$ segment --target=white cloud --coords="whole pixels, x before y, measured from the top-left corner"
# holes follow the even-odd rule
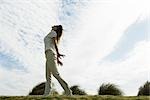
[[[115,62],[103,62],[102,64],[98,64],[86,61],[84,64],[84,59],[82,64],[80,60],[82,59],[76,59],[77,64],[80,62],[79,66],[71,66],[69,74],[70,76],[69,80],[71,80],[71,84],[80,84],[81,87],[88,91],[88,93],[93,94],[95,94],[100,84],[110,82],[110,83],[114,83],[120,86],[120,88],[124,91],[125,95],[137,95],[138,89],[138,88],[146,82],[149,78],[148,79],[148,75],[150,68],[150,64],[148,60],[150,57],[147,55],[150,55],[148,51],[149,51],[150,42],[143,41],[143,42],[138,43],[133,50],[134,51],[129,52],[128,57],[128,58],[123,61]]]
[[[57,0],[49,1],[43,1],[41,0],[37,2],[36,0],[34,1],[20,1],[16,0],[14,1],[6,0],[1,2],[0,17],[0,28],[1,26],[0,33],[0,53],[1,53],[5,55],[13,56],[10,58],[17,59],[15,60],[19,62],[23,65],[19,65],[27,69],[23,72],[19,72],[23,70],[19,70],[15,69],[9,71],[4,68],[7,66],[0,66],[1,74],[0,72],[1,76],[0,81],[1,79],[0,95],[26,95],[29,91],[29,89],[33,88],[36,84],[45,80],[44,68],[45,64],[44,48],[43,37],[50,31],[51,25],[56,24],[58,19],[57,15],[58,7],[58,2]]]
[[[113,67],[107,67],[103,68],[103,66],[120,66],[124,64],[122,63],[125,63],[127,68],[126,72],[131,73],[130,69],[128,69],[127,65],[132,63],[128,61],[124,62],[120,62],[119,64],[114,63],[110,63],[102,65],[99,64],[102,58],[109,54],[114,48],[115,44],[119,41],[120,37],[123,35],[125,30],[138,19],[141,14],[143,15],[141,16],[148,16],[143,13],[143,12],[148,6],[143,3],[137,1],[131,2],[98,2],[92,1],[94,2],[90,3],[89,8],[84,11],[81,15],[79,15],[81,19],[79,19],[77,26],[72,30],[67,33],[73,34],[72,35],[72,37],[68,38],[68,40],[66,54],[67,55],[64,61],[65,62],[64,67],[60,69],[61,73],[66,77],[72,85],[75,84],[79,84],[87,90],[92,91],[94,92],[98,86],[101,82],[110,81],[114,81],[121,86],[123,82],[129,80],[121,80],[117,81],[117,77],[113,79],[111,79],[112,76],[117,74],[114,73],[122,73],[125,71],[123,70],[117,72],[117,69],[114,70]],[[131,90],[133,89],[129,88],[128,89],[130,90],[125,90],[127,96],[128,95],[134,94],[136,93],[131,92],[127,92]],[[123,76],[129,74],[120,74],[122,75],[118,78],[123,78],[127,76]],[[136,79],[132,78],[131,79],[133,82],[137,80]],[[130,66],[136,66],[134,62],[134,64]],[[144,78],[145,74],[144,75],[142,78]],[[131,59],[135,59],[134,57]],[[67,76],[69,75],[70,77]],[[141,83],[143,82],[142,80]]]
[[[99,66],[101,70],[99,71],[97,71],[97,73],[101,73],[102,76],[99,77],[99,79],[104,79],[105,77],[105,81],[110,82],[108,81],[115,82],[117,84],[119,84],[124,91],[126,95],[137,95],[138,88],[142,85],[149,79],[148,77],[148,73],[150,69],[150,64],[148,60],[149,58],[150,53],[148,52],[149,50],[150,42],[143,41],[143,42],[138,43],[134,49],[134,50],[130,52],[127,59],[123,61],[114,63],[111,63],[105,62]],[[108,75],[105,75],[105,73],[108,73]]]

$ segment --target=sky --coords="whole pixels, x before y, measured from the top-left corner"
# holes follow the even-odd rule
[[[59,24],[63,25],[64,33],[59,46],[60,52],[66,55],[63,60],[64,64],[62,67],[58,66],[59,73],[62,77],[70,86],[74,85],[78,85],[89,94],[93,95],[97,94],[98,89],[102,83],[112,83],[118,85],[120,89],[124,92],[124,95],[137,95],[139,87],[143,85],[147,80],[150,81],[149,73],[150,67],[150,62],[147,60],[150,59],[150,38],[150,13],[149,0],[20,0],[0,0],[0,95],[28,95],[29,91],[31,91],[34,86],[45,81],[45,64],[44,43],[43,39],[50,31],[52,25]],[[52,77],[53,82],[57,91],[62,92],[63,90],[55,78]]]

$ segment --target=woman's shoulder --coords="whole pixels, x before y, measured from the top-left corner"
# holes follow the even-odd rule
[[[57,35],[56,31],[52,30],[51,31],[49,34],[50,37],[56,37]]]
[[[53,34],[57,34],[55,30],[51,30],[50,33]]]
[[[52,30],[44,37],[50,37],[50,38],[58,36],[57,35],[57,33],[53,30]]]

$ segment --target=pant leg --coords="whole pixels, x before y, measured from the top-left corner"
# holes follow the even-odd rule
[[[53,75],[58,81],[62,87],[65,91],[65,94],[68,95],[72,95],[72,93],[67,83],[61,78],[59,74],[55,73],[53,73]]]
[[[47,56],[48,60],[47,58],[48,62],[48,66],[50,66],[51,73],[53,74],[53,75],[58,81],[62,87],[65,91],[65,92],[67,95],[71,95],[71,91],[67,83],[61,78],[57,69],[57,60],[56,55],[51,51],[46,52],[48,53]]]
[[[44,95],[49,95],[51,88],[51,71],[47,60],[46,63],[46,81],[45,86]]]

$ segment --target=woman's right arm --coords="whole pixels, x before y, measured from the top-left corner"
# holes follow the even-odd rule
[[[60,57],[65,55],[60,54],[58,48],[56,41],[56,38],[54,36],[52,39],[54,43],[57,54],[57,63],[61,65],[62,67],[63,63],[58,59],[60,58],[62,58]]]

